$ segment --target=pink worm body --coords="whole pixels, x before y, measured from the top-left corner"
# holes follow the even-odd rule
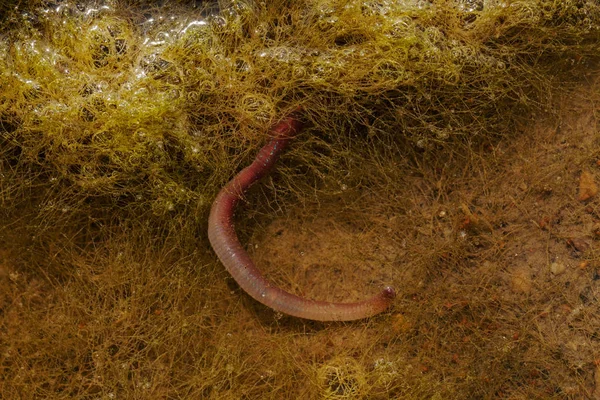
[[[361,319],[375,315],[389,307],[395,296],[394,288],[387,287],[379,294],[367,300],[351,303],[336,303],[306,299],[287,292],[273,285],[262,275],[240,243],[234,228],[233,215],[236,205],[250,186],[269,172],[290,140],[302,129],[302,123],[296,118],[290,116],[285,118],[273,127],[271,132],[273,137],[259,152],[252,164],[241,171],[219,192],[212,206],[209,218],[208,234],[212,247],[220,260],[242,289],[259,302],[277,311],[300,318],[323,321],[345,321]]]

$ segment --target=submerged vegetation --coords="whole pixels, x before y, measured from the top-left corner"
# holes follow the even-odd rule
[[[206,210],[218,188],[257,151],[270,125],[290,109],[302,104],[315,129],[302,137],[295,154],[297,170],[308,185],[343,174],[344,164],[370,155],[355,152],[366,144],[370,147],[407,138],[424,147],[453,135],[497,135],[510,130],[525,110],[546,105],[556,75],[578,69],[598,53],[600,6],[590,1],[445,1],[432,3],[418,0],[399,2],[377,1],[231,2],[195,10],[174,3],[159,9],[124,3],[31,2],[7,11],[0,48],[3,193],[3,208],[15,206],[13,195],[26,192],[40,200],[40,219],[53,225],[90,216],[99,221],[131,217],[177,225],[190,218],[194,225],[206,219]],[[288,181],[297,196],[305,196],[302,185]]]
[[[0,390],[10,394],[28,393],[31,398],[102,398],[146,396],[150,398],[371,398],[486,398],[508,390],[480,377],[479,369],[497,371],[491,360],[445,388],[441,378],[426,374],[436,360],[424,359],[418,368],[408,367],[410,355],[399,356],[387,347],[414,328],[400,314],[394,315],[392,328],[376,319],[361,326],[336,326],[343,339],[324,344],[328,325],[299,326],[300,321],[251,319],[253,303],[237,304],[238,292],[221,307],[215,299],[230,291],[209,252],[205,232],[208,209],[218,189],[251,160],[265,141],[269,127],[285,114],[301,106],[310,127],[295,140],[276,172],[259,209],[327,201],[345,191],[381,190],[372,214],[405,211],[412,205],[395,196],[401,154],[428,152],[446,144],[503,138],[537,112],[551,109],[553,97],[569,84],[587,76],[600,54],[600,4],[590,0],[465,0],[347,1],[325,0],[226,1],[189,5],[183,1],[166,2],[159,9],[143,1],[31,1],[14,4],[0,2],[0,245],[0,283],[0,338]],[[510,352],[492,347],[478,328],[494,329],[488,313],[500,313],[493,301],[478,292],[479,305],[455,317],[478,345],[515,369]],[[551,373],[540,368],[536,376],[515,377],[515,388]],[[447,261],[457,253],[436,247],[433,258]],[[438,314],[408,313],[416,319],[455,313],[450,308]],[[359,205],[346,199],[346,212],[355,214]],[[392,351],[373,361],[370,352]],[[410,290],[399,297],[420,296]],[[249,339],[244,329],[259,333]],[[471,321],[480,312],[487,317]]]

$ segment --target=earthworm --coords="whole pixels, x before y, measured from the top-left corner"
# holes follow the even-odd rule
[[[234,229],[233,216],[236,206],[248,188],[270,171],[291,139],[303,129],[303,123],[293,114],[284,118],[271,129],[271,139],[258,153],[254,161],[240,172],[220,190],[212,206],[209,217],[208,236],[213,249],[222,263],[241,288],[257,301],[279,312],[305,319],[323,321],[347,321],[360,319],[376,315],[389,307],[395,296],[393,287],[385,287],[381,293],[364,301],[349,303],[338,303],[306,299],[288,292],[274,285],[263,276],[241,244]]]

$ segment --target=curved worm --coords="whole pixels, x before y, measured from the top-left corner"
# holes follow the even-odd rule
[[[271,131],[272,139],[260,150],[252,164],[242,170],[228,183],[219,192],[212,206],[209,218],[208,235],[211,245],[220,260],[241,288],[257,301],[277,311],[300,318],[323,321],[347,321],[365,318],[378,314],[388,308],[395,296],[393,287],[386,287],[381,293],[365,301],[350,303],[336,303],[306,299],[287,292],[273,285],[262,275],[240,243],[234,228],[233,215],[236,206],[247,189],[270,171],[289,142],[303,127],[302,122],[292,116],[288,116],[273,127]]]

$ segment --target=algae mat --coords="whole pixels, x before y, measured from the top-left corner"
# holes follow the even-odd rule
[[[598,260],[600,147],[597,123],[599,88],[594,58],[598,53],[598,5],[587,1],[279,2],[166,3],[159,9],[144,3],[0,2],[3,19],[0,67],[0,393],[2,398],[154,399],[158,398],[223,399],[303,398],[316,399],[561,399],[600,398],[600,264]],[[214,257],[205,235],[208,206],[221,185],[251,159],[280,115],[302,104],[309,126],[281,159],[275,172],[250,192],[235,221],[243,243],[268,277],[290,292],[321,300],[352,301],[378,291],[383,283],[392,283],[399,294],[388,313],[354,323],[317,323],[279,315],[243,294]]]

